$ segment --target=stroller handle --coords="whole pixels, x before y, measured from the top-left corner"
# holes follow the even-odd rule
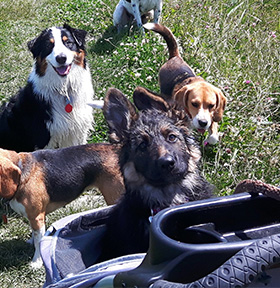
[[[255,278],[259,274],[272,265],[280,262],[280,234],[276,234],[271,236],[260,239],[245,247],[233,256],[217,269],[211,273],[204,277],[191,283],[183,284],[162,280],[158,280],[151,285],[150,288],[202,288],[214,288],[242,287],[251,283]]]

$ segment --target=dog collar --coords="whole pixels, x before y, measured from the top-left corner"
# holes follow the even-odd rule
[[[64,91],[64,89],[60,91],[58,90],[57,89],[58,94],[62,96],[64,99],[65,104],[64,109],[66,112],[67,113],[71,113],[73,109],[73,98],[71,97],[66,89]]]
[[[69,97],[65,97],[65,110],[67,113],[71,113],[73,109],[73,104],[72,106],[71,99]]]
[[[180,83],[187,79],[191,77],[195,77],[195,75],[193,73],[185,72],[181,74],[180,74],[176,77],[175,78],[173,81],[174,87],[179,83]]]
[[[161,92],[162,94],[167,95],[172,95],[173,91],[176,86],[181,84],[186,80],[189,78],[194,77],[195,77],[194,73],[191,71],[186,71],[182,73],[173,78],[172,80],[172,77],[169,84],[162,83]]]

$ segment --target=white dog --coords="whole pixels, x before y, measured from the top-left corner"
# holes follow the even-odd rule
[[[162,9],[162,0],[120,0],[114,12],[113,16],[114,26],[116,26],[119,32],[126,26],[130,24],[134,18],[138,27],[143,33],[144,31],[142,25],[142,21],[141,16],[145,16],[145,15],[153,13],[154,23],[159,23],[159,21]]]

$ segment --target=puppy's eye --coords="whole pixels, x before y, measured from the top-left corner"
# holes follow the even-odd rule
[[[213,109],[215,105],[213,104],[209,104],[208,108],[209,110]]]
[[[141,151],[145,151],[147,149],[148,143],[145,141],[144,141],[140,143],[138,147]]]
[[[194,102],[192,103],[191,103],[193,107],[198,108],[199,107],[199,103]]]
[[[177,141],[177,139],[178,139],[176,135],[172,134],[169,134],[168,137],[168,141],[173,143]]]

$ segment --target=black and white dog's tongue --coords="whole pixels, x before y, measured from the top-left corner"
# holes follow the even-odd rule
[[[56,67],[54,68],[57,73],[61,76],[65,76],[69,74],[71,67],[71,65],[66,65],[64,66]]]

